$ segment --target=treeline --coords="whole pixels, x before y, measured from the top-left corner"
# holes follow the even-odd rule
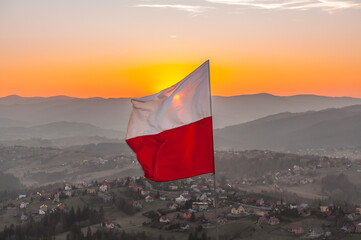
[[[0,190],[0,202],[5,202],[12,199],[16,199],[19,195],[19,190]]]
[[[119,197],[116,198],[113,198],[113,203],[118,210],[123,212],[129,215],[135,214],[137,212],[133,207],[133,206],[129,200]]]
[[[361,193],[360,189],[358,185],[350,181],[348,177],[344,174],[342,173],[338,175],[334,174],[333,174],[325,176],[321,181],[322,185],[322,191],[328,195],[333,199],[337,201],[346,201],[350,203],[356,203],[360,202],[361,197]]]
[[[11,174],[6,174],[0,171],[0,190],[12,190],[21,189],[25,188],[25,186],[21,184],[20,180],[18,178]]]
[[[88,207],[85,207],[81,209],[78,207],[76,212],[72,206],[69,212],[61,212],[57,211],[49,214],[44,215],[44,216],[39,222],[35,222],[30,214],[29,220],[26,224],[14,226],[13,223],[10,227],[6,226],[5,227],[2,233],[0,233],[0,239],[9,240],[15,239],[17,240],[34,239],[38,239],[49,240],[54,238],[58,234],[69,231],[76,225],[80,227],[84,227],[98,223],[104,220],[104,212],[102,207],[98,210],[92,209]]]
[[[293,168],[294,165],[303,166],[301,167],[309,166],[313,166],[322,159],[326,161],[330,160],[326,157],[324,157],[305,155],[300,155],[285,153],[281,153],[269,151],[251,150],[252,151],[230,152],[224,152],[220,151],[216,152],[215,159],[216,167],[219,173],[223,173],[229,177],[232,177],[241,175],[245,177],[259,177],[271,172],[281,171],[286,169]]]
[[[148,235],[147,236],[145,232],[130,233],[114,231],[110,231],[106,230],[102,231],[98,229],[93,233],[90,228],[89,226],[85,235],[81,230],[81,227],[78,225],[72,225],[74,226],[70,229],[70,233],[68,234],[67,235],[66,239],[69,240],[149,240],[153,239],[152,237]],[[160,239],[164,239],[163,237]]]

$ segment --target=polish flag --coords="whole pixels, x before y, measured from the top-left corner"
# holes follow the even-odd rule
[[[210,86],[209,65],[209,61],[207,61],[181,81],[174,85],[156,94],[140,98],[136,98],[132,99],[133,108],[129,122],[126,139],[127,143],[136,154],[138,160],[144,171],[144,176],[148,179],[155,181],[168,181],[185,178],[208,173],[214,173],[213,135],[212,124]]]

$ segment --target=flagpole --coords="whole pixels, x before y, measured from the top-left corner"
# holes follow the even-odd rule
[[[214,206],[215,218],[216,224],[215,222],[216,230],[216,240],[219,240],[219,232],[218,225],[217,210],[217,200],[216,185],[216,180],[215,173],[213,174],[214,188]]]
[[[214,191],[213,193],[214,197],[214,209],[215,217],[216,235],[216,240],[219,240],[219,230],[218,226],[217,209],[217,201],[216,184],[216,179],[215,162],[215,158],[214,161],[214,171],[213,175]],[[209,60],[206,61],[208,61],[208,65],[209,83],[209,87],[210,105],[210,110],[212,118],[212,133],[213,131],[213,120],[212,105],[211,92],[210,85],[211,87],[210,80],[210,73]],[[214,139],[212,139],[213,143],[213,157],[214,155]],[[212,135],[213,137],[213,134]]]

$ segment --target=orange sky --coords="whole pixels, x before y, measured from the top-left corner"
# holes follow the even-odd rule
[[[310,94],[361,97],[361,10],[358,1],[341,1],[350,5],[340,5],[339,1],[326,1],[322,4],[313,4],[312,0],[305,0],[303,5],[298,4],[288,5],[286,0],[284,4],[262,5],[262,1],[221,0],[169,1],[167,5],[160,1],[101,1],[66,1],[52,2],[46,1],[4,0],[0,6],[0,97],[13,94],[24,96],[42,96],[65,95],[80,97],[137,97],[152,94],[179,81],[206,60],[210,58],[211,70],[212,94],[225,96],[266,92],[277,95]]]

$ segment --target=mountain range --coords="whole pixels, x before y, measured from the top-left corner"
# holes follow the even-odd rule
[[[276,96],[269,94],[256,94],[227,97],[214,96],[212,99],[215,142],[216,149],[235,149],[239,150],[252,149],[265,149],[282,151],[312,148],[355,146],[361,146],[361,99],[345,97],[330,97],[310,95],[299,95],[286,97]],[[103,142],[110,142],[119,143],[123,141],[131,109],[130,98],[90,98],[84,99],[64,96],[27,98],[13,95],[6,97],[0,98],[0,144],[13,145],[69,147],[73,145],[96,144]]]
[[[98,127],[92,125],[87,123],[67,122],[53,122],[47,124],[39,125],[28,127],[0,127],[0,140],[6,140],[29,139],[33,138],[48,139],[54,139],[76,137],[80,136],[85,137],[90,137],[95,136],[109,138],[125,138],[125,133],[121,131],[105,129]]]
[[[215,147],[222,149],[227,149],[231,148],[239,150],[250,149],[265,149],[282,151],[312,148],[325,148],[329,147],[333,148],[342,147],[357,147],[361,146],[361,104],[342,108],[334,108],[318,111],[311,111],[300,113],[290,113],[288,112],[276,114],[253,121],[247,123],[226,127],[222,129],[217,129],[214,131],[215,139]]]
[[[77,98],[64,96],[44,97],[23,97],[13,95],[0,98],[0,127],[26,127],[40,125],[55,122],[70,122],[87,123],[102,128],[126,131],[127,126],[131,110],[130,98]],[[242,95],[229,97],[213,96],[212,100],[214,124],[214,128],[221,128],[251,121],[274,114],[285,112],[290,112],[294,113],[308,111],[312,110],[316,111],[328,108],[339,108],[357,104],[361,104],[361,99],[357,98],[341,97],[330,97],[311,95],[298,95],[285,97],[268,94],[257,94],[253,95]]]

